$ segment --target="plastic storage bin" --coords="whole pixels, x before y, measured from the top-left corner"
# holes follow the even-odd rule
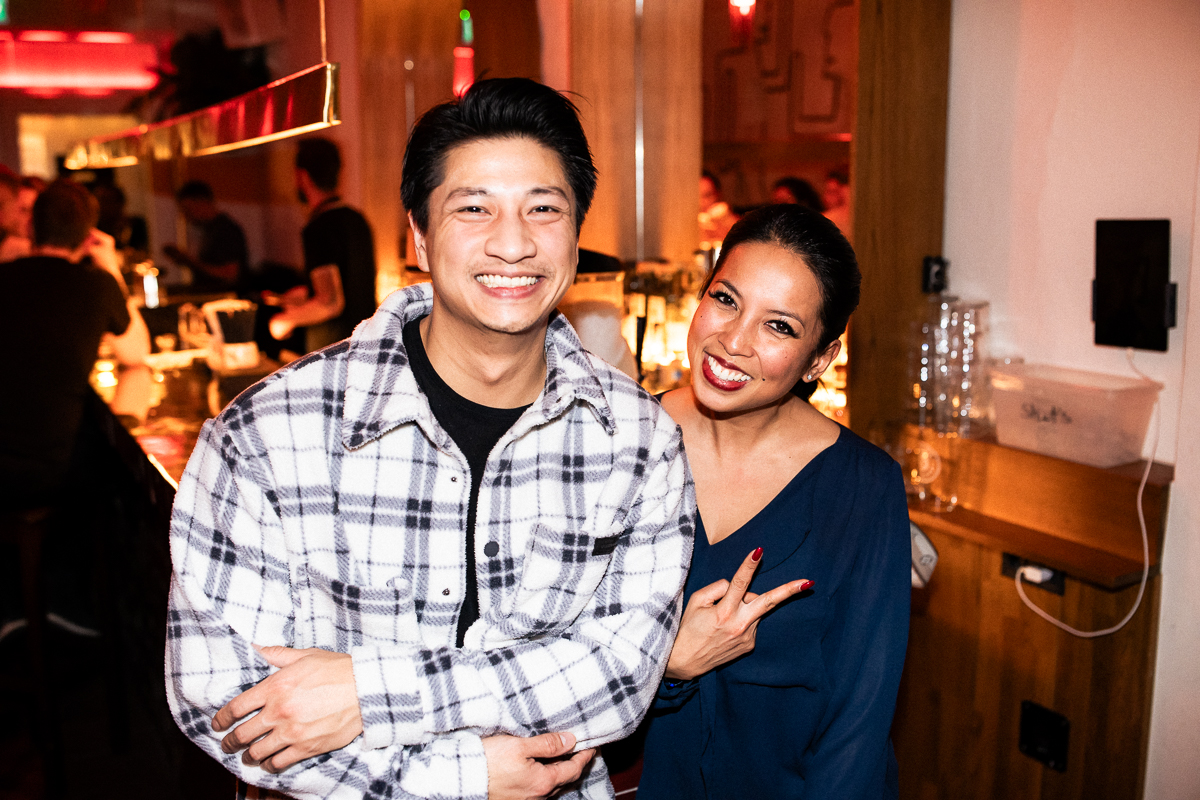
[[[1152,381],[1036,364],[994,365],[991,375],[998,441],[1003,445],[1029,450],[1055,457],[1105,468],[1139,460],[1154,404],[1162,385]]]

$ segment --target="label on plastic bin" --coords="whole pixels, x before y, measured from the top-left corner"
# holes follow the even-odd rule
[[[1026,402],[1021,405],[1023,417],[1040,423],[1063,424],[1071,424],[1074,419],[1064,410],[1055,405],[1051,405],[1048,409],[1031,402]]]

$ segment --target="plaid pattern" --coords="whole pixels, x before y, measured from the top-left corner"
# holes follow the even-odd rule
[[[434,418],[410,371],[401,338],[402,325],[432,308],[428,285],[395,292],[352,338],[310,355],[248,390],[205,427],[180,486],[170,530],[173,562],[166,671],[172,712],[186,734],[245,781],[300,797],[486,798],[487,772],[480,737],[500,732],[525,736],[570,729],[584,748],[621,738],[633,731],[654,696],[674,635],[692,542],[694,495],[678,428],[636,383],[585,352],[563,316],[552,320],[546,338],[547,377],[543,393],[492,450],[480,490],[476,550],[481,617],[469,628],[463,649],[454,648],[457,616],[465,592],[464,533],[471,481],[465,457]],[[321,648],[351,653],[365,734],[343,750],[303,762],[275,777],[222,753],[209,721],[219,707],[272,672],[250,644]],[[612,797],[605,770],[599,759],[573,797]]]

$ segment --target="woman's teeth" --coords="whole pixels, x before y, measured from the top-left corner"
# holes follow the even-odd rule
[[[739,371],[727,369],[721,365],[711,356],[707,356],[707,361],[709,368],[714,375],[721,380],[735,382],[748,382],[751,378],[747,375]]]
[[[509,276],[485,274],[477,276],[476,280],[489,288],[513,288],[517,287],[530,286],[536,283],[538,279],[536,276],[510,277]]]

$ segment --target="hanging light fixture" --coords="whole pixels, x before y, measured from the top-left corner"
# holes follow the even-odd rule
[[[76,144],[64,162],[68,169],[128,166],[145,159],[164,160],[221,153],[300,135],[340,124],[338,80],[338,64],[327,61],[325,1],[319,1],[321,61],[316,65],[229,100],[155,124],[144,125],[113,135],[90,139]]]
[[[454,58],[453,81],[452,89],[455,96],[459,97],[463,96],[473,83],[475,74],[474,61],[474,47],[473,22],[469,10],[464,8],[459,13],[461,24],[460,44],[453,51]]]
[[[747,44],[751,41],[756,0],[729,0],[730,26],[732,39],[737,46]]]

